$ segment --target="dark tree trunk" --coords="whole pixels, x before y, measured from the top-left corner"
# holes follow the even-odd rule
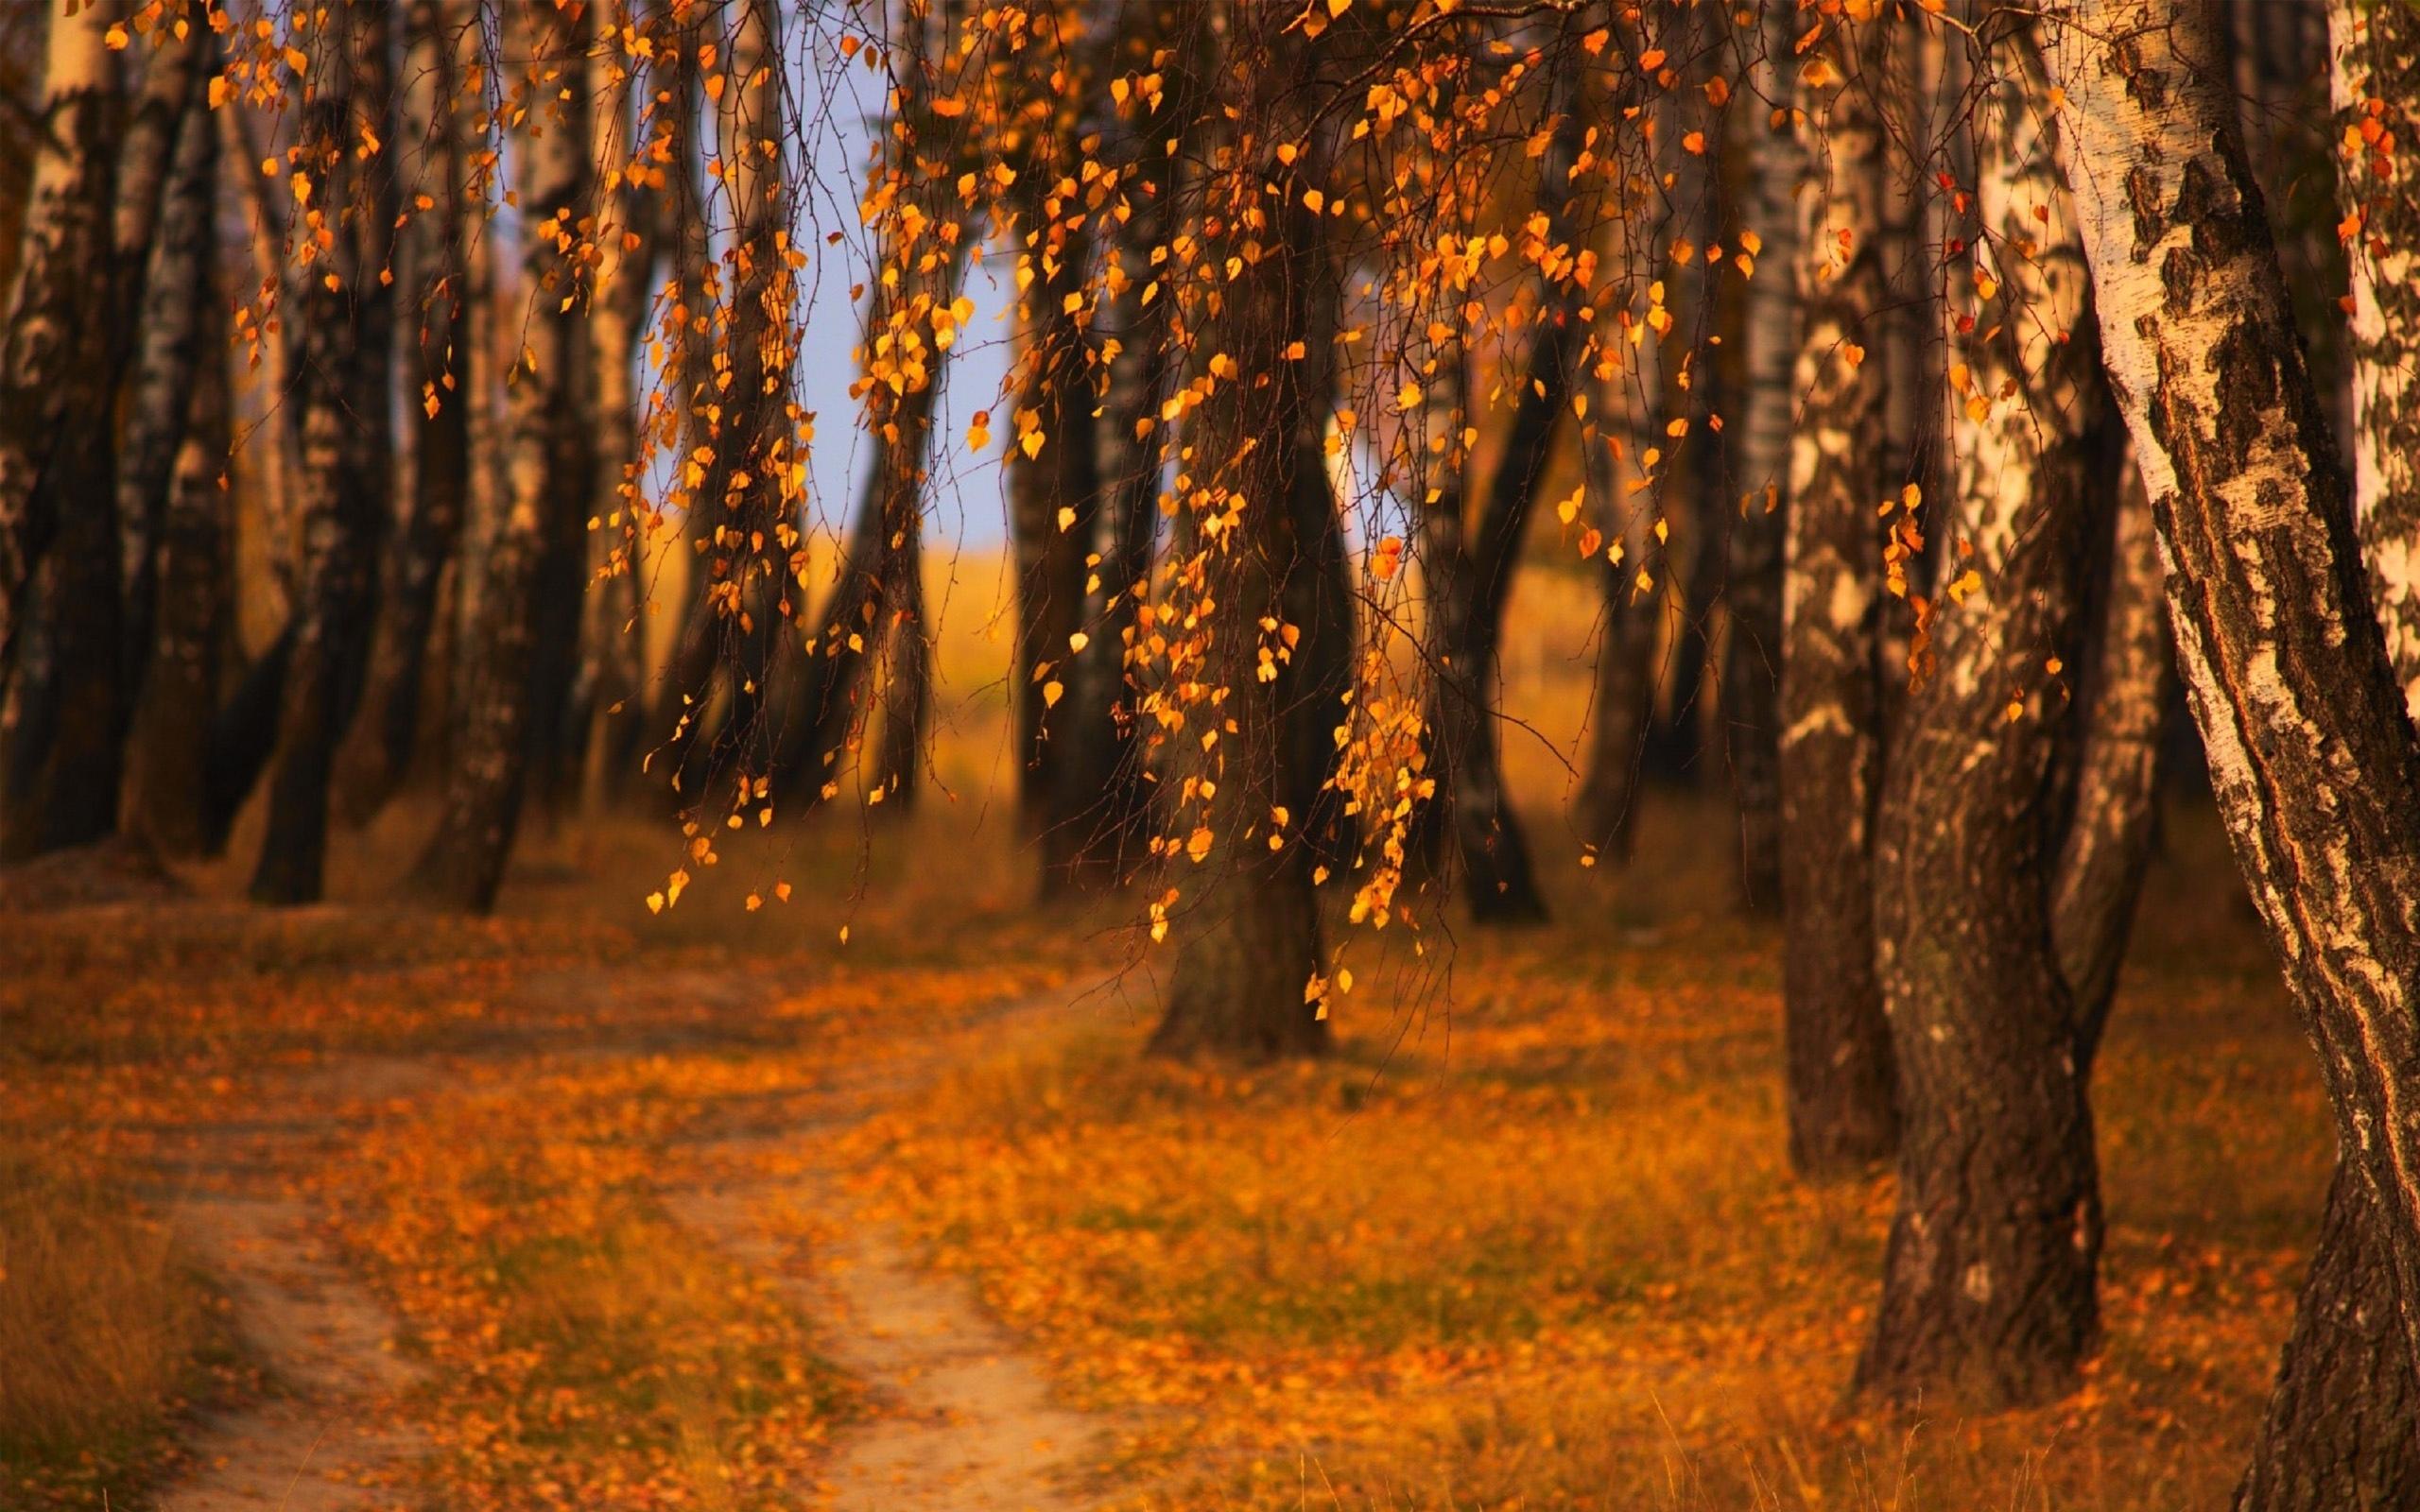
[[[2341,1161],[2330,1183],[2318,1240],[2245,1477],[2235,1494],[2235,1512],[2377,1512],[2420,1505],[2420,1395],[2398,1317],[2384,1234],[2374,1194],[2356,1165]]]
[[[199,56],[203,27],[194,27],[183,43],[166,42],[154,59],[121,176],[120,234],[147,237],[147,244],[120,242],[121,264],[140,266],[139,307],[116,464],[116,515],[123,539],[123,640],[116,682],[126,695],[120,716],[130,718],[152,646],[161,539],[197,366],[219,353],[202,352],[199,335],[202,305],[219,299],[207,253],[216,235],[217,133],[209,118]],[[148,156],[146,117],[174,110],[180,117],[165,140],[174,146],[165,170],[166,191],[136,163]],[[146,199],[156,209],[156,232],[126,200]]]
[[[2380,1252],[2410,1359],[2420,1358],[2420,1129],[2405,1111],[2420,1105],[2420,897],[2411,859],[2420,852],[2420,754],[2364,580],[2348,490],[2295,335],[2288,293],[2238,132],[2209,8],[2168,0],[2083,0],[2060,9],[2048,40],[2053,77],[2071,103],[2062,147],[2094,274],[2105,358],[2159,526],[2178,659],[2209,761],[2213,790],[2255,900],[2323,1062],[2343,1160],[2358,1170],[2378,1207]]]
[[[1090,642],[1075,660],[1076,679],[1069,696],[1080,701],[1069,725],[1071,745],[1061,760],[1069,789],[1093,796],[1081,818],[1075,879],[1083,885],[1102,885],[1120,877],[1139,846],[1148,789],[1133,739],[1133,696],[1127,671],[1141,606],[1149,601],[1167,433],[1158,415],[1178,364],[1171,348],[1168,297],[1139,303],[1146,281],[1140,279],[1115,300],[1121,349],[1112,361],[1102,417],[1100,485],[1109,517],[1102,565],[1103,601]],[[1151,250],[1167,245],[1171,180],[1163,174],[1150,180],[1155,192],[1139,215],[1132,238],[1117,244],[1128,277],[1150,267]]]
[[[1601,512],[1604,535],[1621,548],[1600,556],[1600,616],[1595,658],[1586,764],[1574,816],[1583,842],[1600,861],[1621,864],[1633,855],[1637,801],[1657,682],[1655,658],[1663,596],[1644,582],[1657,507],[1640,465],[1651,427],[1659,365],[1651,343],[1642,344],[1636,358],[1642,395],[1628,394],[1617,382],[1595,383],[1592,408],[1620,438],[1618,452],[1608,438],[1583,440],[1582,465],[1587,493]]]
[[[787,94],[779,65],[778,7],[752,0],[731,40],[731,75],[752,81],[747,91],[725,91],[717,112],[718,154],[735,221],[728,284],[728,387],[704,395],[708,417],[721,411],[700,507],[706,520],[708,593],[696,611],[715,616],[709,633],[726,663],[720,717],[702,751],[693,751],[675,777],[693,813],[728,779],[734,799],[766,774],[777,734],[768,715],[776,660],[792,640],[792,617],[804,611],[791,597],[807,559],[795,527],[801,491],[790,480],[795,437],[790,416],[791,383],[798,335],[791,319],[796,289],[781,244],[786,185],[781,158]]]
[[[873,788],[883,795],[884,813],[898,817],[911,812],[916,800],[931,703],[932,644],[925,609],[921,518],[911,520],[909,538],[891,556],[890,612],[885,655],[881,735]]]
[[[2360,1165],[2360,1147],[2340,1141],[2340,1157],[2316,1245],[2272,1396],[2236,1505],[2238,1512],[2314,1512],[2420,1505],[2420,1381],[2399,1315],[2394,1246],[2400,1242]],[[2411,569],[2410,550],[2420,535],[2420,466],[2412,452],[2420,434],[2420,387],[2411,371],[2411,350],[2420,332],[2420,292],[2413,289],[2416,171],[2406,148],[2393,154],[2353,151],[2341,163],[2340,209],[2360,225],[2350,257],[2353,318],[2349,334],[2354,515],[2390,665],[2401,683],[2407,713],[2420,700],[2420,579]],[[2374,97],[2393,112],[2381,126],[2408,143],[2420,103],[2420,16],[2405,6],[2353,6],[2341,1],[2328,6],[2332,92],[2342,128],[2359,129]]]
[[[164,857],[199,856],[212,845],[205,765],[194,753],[206,748],[216,706],[219,659],[232,586],[230,496],[225,487],[231,438],[226,387],[226,318],[217,275],[212,211],[219,180],[216,131],[198,109],[180,138],[176,196],[166,215],[147,323],[135,409],[130,416],[121,497],[129,518],[156,514],[157,524],[139,531],[144,570],[130,576],[130,631],[148,643],[128,660],[142,672],[128,741],[127,828]],[[174,450],[156,499],[139,478],[150,467],[146,451],[164,437]],[[180,351],[158,351],[172,329]]]
[[[1215,267],[1236,259],[1201,348],[1233,355],[1237,373],[1267,381],[1219,381],[1187,417],[1189,440],[1203,473],[1180,508],[1173,623],[1197,615],[1180,657],[1199,657],[1198,699],[1176,709],[1185,723],[1169,737],[1191,775],[1216,782],[1206,797],[1190,782],[1169,814],[1187,841],[1169,853],[1170,882],[1182,888],[1181,941],[1152,1053],[1182,1057],[1209,1053],[1258,1058],[1318,1053],[1329,1045],[1329,1023],[1315,1003],[1321,936],[1301,815],[1280,828],[1272,811],[1298,800],[1295,730],[1262,620],[1286,620],[1288,577],[1306,569],[1298,471],[1306,459],[1301,435],[1323,391],[1282,354],[1293,344],[1330,336],[1310,327],[1321,298],[1306,284],[1324,274],[1327,255],[1321,217],[1301,203],[1301,183],[1273,158],[1312,62],[1308,43],[1279,11],[1236,5],[1224,11],[1226,56],[1215,73],[1217,94],[1239,113],[1227,146],[1251,155],[1201,185],[1220,230],[1200,252]],[[1243,259],[1247,213],[1263,222],[1275,247]]]
[[[1762,244],[1745,296],[1746,380],[1740,420],[1739,458],[1745,491],[1730,532],[1728,597],[1730,627],[1722,682],[1722,707],[1738,822],[1739,884],[1742,900],[1751,908],[1772,909],[1780,901],[1779,681],[1782,663],[1782,561],[1795,396],[1791,384],[1800,340],[1793,272],[1799,257],[1796,198],[1806,179],[1806,162],[1793,130],[1772,129],[1766,112],[1743,107],[1734,112],[1749,139],[1754,183],[1753,213]],[[1782,99],[1793,39],[1787,7],[1767,6],[1762,18],[1762,48],[1753,75],[1757,98]]]
[[[1472,424],[1468,356],[1456,301],[1441,298],[1430,329],[1453,334],[1428,345],[1424,414],[1409,472],[1421,505],[1421,561],[1426,592],[1427,721],[1437,805],[1450,823],[1467,903],[1479,921],[1516,923],[1542,920],[1547,912],[1522,826],[1504,787],[1498,726],[1501,628],[1520,542],[1573,391],[1587,290],[1568,268],[1544,285],[1501,457],[1483,492],[1476,528],[1465,526],[1466,430]],[[1559,77],[1547,108],[1556,118],[1540,166],[1540,204],[1551,240],[1567,249],[1579,245],[1568,215],[1573,167],[1588,129],[1570,81]],[[1443,837],[1433,818],[1424,823],[1424,845],[1437,850]]]
[[[1069,755],[1079,739],[1078,723],[1095,713],[1063,696],[1076,684],[1071,639],[1086,627],[1088,561],[1098,534],[1101,491],[1096,429],[1089,284],[1094,272],[1089,220],[1069,231],[1074,206],[1051,215],[1057,197],[1028,195],[1019,208],[1020,232],[1033,242],[1023,255],[1034,274],[1019,302],[1019,415],[1032,418],[1033,431],[1008,436],[1007,467],[1019,608],[1011,686],[1018,742],[1021,810],[1028,832],[1038,843],[1045,891],[1060,891],[1075,883],[1092,806],[1098,797],[1079,787]],[[1020,180],[1045,189],[1057,180],[1058,164],[1038,154]],[[1040,451],[1028,452],[1028,434],[1040,438]]]
[[[398,146],[418,147],[413,187],[435,204],[413,214],[401,230],[397,284],[406,316],[416,333],[406,367],[409,421],[413,432],[413,485],[389,539],[379,609],[361,711],[339,757],[339,801],[349,820],[364,823],[384,806],[405,780],[421,734],[423,696],[442,576],[458,546],[471,478],[469,410],[483,399],[470,380],[464,247],[467,149],[458,105],[460,40],[466,19],[449,0],[414,0],[406,15],[406,62]]]
[[[357,703],[373,620],[376,550],[387,495],[381,453],[363,413],[388,404],[386,373],[366,369],[359,335],[369,306],[387,303],[389,293],[360,260],[365,244],[352,218],[375,213],[354,155],[358,141],[353,83],[357,55],[384,45],[385,27],[370,10],[348,10],[325,32],[310,70],[312,94],[302,112],[300,161],[312,184],[312,207],[297,226],[296,240],[307,243],[316,225],[330,233],[300,281],[304,382],[295,525],[301,536],[302,569],[291,659],[286,668],[271,773],[268,829],[251,889],[257,902],[290,904],[315,902],[321,896],[334,754]]]
[[[2051,937],[2073,1005],[2080,1057],[2087,1079],[2115,993],[2157,827],[2156,789],[2166,717],[2176,686],[2155,530],[2138,472],[2129,464],[2124,471],[2104,547],[2106,562],[2097,625],[2083,669],[2080,696],[2082,724],[2071,806],[2051,901]]]
[[[1831,29],[1808,55],[1827,64],[1825,82],[1808,66],[1797,70],[1805,143],[1821,185],[1802,197],[1799,280],[1804,323],[1793,385],[1804,404],[1792,452],[1787,532],[1779,765],[1782,788],[1786,1096],[1791,1161],[1803,1173],[1818,1176],[1859,1167],[1892,1155],[1899,1139],[1890,1039],[1874,964],[1871,835],[1880,763],[1876,610],[1882,573],[1876,502],[1885,495],[1880,308],[1887,295],[1879,245],[1885,190],[1881,121],[1872,94],[1891,28],[1876,21]]]
[[[125,114],[102,33],[109,17],[97,8],[51,21],[41,134],[0,365],[0,689],[12,687],[0,729],[0,859],[15,859],[100,837],[115,820],[119,564],[112,482],[114,334],[119,324],[113,266],[117,162]],[[73,676],[104,669],[96,687]]]
[[[1659,444],[1667,375],[1661,343],[1672,333],[1650,329],[1622,366],[1603,352],[1589,373],[1588,410],[1598,421],[1582,428],[1582,469],[1586,495],[1609,547],[1599,557],[1600,609],[1583,769],[1572,812],[1581,840],[1596,859],[1619,865],[1633,854],[1636,808],[1653,725],[1659,673],[1657,652],[1668,585],[1655,585],[1658,524],[1667,494],[1662,475],[1644,459]],[[1660,184],[1663,171],[1677,171],[1682,103],[1664,91],[1655,103],[1656,136],[1650,148],[1655,186],[1642,198],[1627,198],[1611,219],[1615,260],[1656,267],[1670,254],[1672,207]],[[1668,28],[1681,20],[1676,9],[1655,10],[1666,29],[1639,37],[1635,45],[1688,54]]]
[[[1902,1111],[1898,1199],[1874,1331],[1856,1372],[1858,1389],[1898,1400],[1963,1400],[1989,1410],[2044,1400],[2068,1390],[2098,1335],[2097,1268],[2103,1223],[2079,1020],[2054,948],[2050,906],[2061,808],[2058,768],[2071,707],[2064,669],[2080,662],[2092,558],[2107,522],[2105,395],[2099,379],[2087,267],[2060,181],[2040,74],[2022,21],[1996,16],[1990,32],[1996,77],[1978,109],[1979,213],[1988,237],[1975,255],[2001,284],[1992,335],[1968,344],[1977,391],[1992,401],[1964,410],[1954,447],[1960,465],[1952,526],[1975,585],[1952,584],[1933,632],[1932,673],[1913,684],[1887,777],[1875,858],[1877,955]]]
[[[582,400],[588,359],[584,318],[571,298],[577,268],[544,230],[558,216],[578,217],[589,201],[587,79],[579,69],[567,69],[536,129],[523,138],[519,201],[530,227],[524,253],[527,356],[510,391],[509,501],[483,558],[477,616],[458,662],[454,733],[441,817],[413,879],[424,893],[450,905],[484,912],[493,905],[520,816],[532,756],[529,723],[562,685],[546,679],[544,576],[570,517],[575,533],[593,493],[594,446]],[[546,13],[530,26],[538,57],[569,57],[576,38],[567,17]]]
[[[857,389],[873,455],[834,584],[808,640],[785,644],[775,704],[779,719],[766,775],[777,796],[809,808],[839,794],[845,756],[865,750],[874,693],[869,671],[900,610],[907,574],[915,572],[935,413],[947,349],[938,333],[945,322],[956,335],[954,306],[970,242],[954,188],[905,165],[914,160],[955,161],[961,151],[958,128],[930,102],[954,95],[946,47],[922,28],[908,35],[893,65],[899,92],[889,146],[908,191],[877,218],[878,268],[866,309]],[[1046,438],[1045,455],[1061,438]]]
[[[1539,324],[1502,457],[1475,533],[1465,526],[1467,354],[1459,332],[1436,349],[1423,375],[1427,407],[1419,443],[1432,469],[1414,472],[1422,505],[1420,556],[1426,592],[1426,653],[1432,774],[1451,831],[1466,901],[1479,922],[1531,923],[1547,917],[1523,831],[1504,788],[1496,718],[1500,627],[1519,535],[1544,467],[1559,413],[1567,408],[1572,336],[1578,326],[1559,295],[1553,310]],[[1441,328],[1461,316],[1457,309],[1435,317]]]
[[[1279,577],[1280,618],[1298,634],[1272,684],[1285,724],[1284,802],[1302,836],[1306,866],[1340,875],[1353,865],[1357,841],[1342,794],[1333,783],[1340,754],[1334,733],[1349,715],[1344,700],[1352,687],[1357,626],[1340,498],[1328,466],[1325,427],[1335,406],[1339,375],[1335,341],[1342,291],[1340,272],[1327,258],[1315,216],[1309,216],[1311,241],[1287,270],[1308,305],[1303,322],[1306,358],[1290,366],[1301,387],[1290,414],[1292,456],[1286,497],[1294,552]],[[1299,161],[1317,165],[1326,154],[1315,151]]]
[[[215,849],[221,827],[212,820],[211,763],[195,755],[211,749],[211,728],[217,713],[217,655],[226,641],[234,567],[228,478],[228,355],[225,352],[225,313],[214,276],[210,242],[204,238],[189,296],[194,303],[194,362],[182,400],[177,457],[157,535],[157,609],[150,616],[150,647],[126,750],[126,829],[163,856],[202,856]],[[216,134],[204,123],[190,134],[216,146]]]
[[[204,855],[222,854],[237,818],[274,756],[280,709],[298,638],[297,626],[290,618],[274,642],[243,671],[227,701],[213,719],[202,756],[204,800]]]
[[[841,557],[839,573],[821,613],[816,633],[801,646],[786,646],[786,668],[778,686],[779,723],[767,774],[774,791],[810,807],[837,795],[844,756],[863,748],[870,704],[869,664],[877,657],[902,579],[901,557],[912,556],[918,540],[940,374],[935,369],[904,381],[904,393],[879,382],[867,390],[873,458]],[[933,302],[946,305],[957,286],[959,261],[953,249],[934,271]],[[888,318],[879,303],[869,318],[873,330]]]

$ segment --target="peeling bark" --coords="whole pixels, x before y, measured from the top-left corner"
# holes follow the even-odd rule
[[[2420,268],[2409,238],[2420,228],[2420,174],[2410,162],[2408,146],[2420,98],[2420,17],[2409,6],[2334,3],[2328,9],[2331,91],[2347,145],[2340,163],[2339,208],[2359,225],[2351,249],[2350,399],[2355,525],[2390,663],[2402,687],[2407,714],[2420,707],[2420,588],[2410,558],[2420,538],[2420,388],[2410,368],[2420,331]],[[2398,1317],[2394,1231],[2353,1146],[2340,1140],[2339,1164],[2275,1385],[2235,1503],[2239,1512],[2314,1512],[2340,1507],[2378,1508],[2420,1504],[2420,1385]],[[2365,120],[2396,135],[2397,150],[2390,156],[2369,150],[2360,129]]]
[[[2061,144],[2096,280],[2106,361],[2159,526],[2179,662],[2210,764],[2214,791],[2249,885],[2317,1049],[2337,1117],[2340,1149],[2377,1202],[2380,1246],[2409,1358],[2420,1357],[2420,753],[2364,581],[2349,497],[2291,322],[2290,300],[2228,97],[2222,43],[2206,6],[2165,0],[2090,0],[2063,7],[2048,39],[2051,72],[2072,106],[2073,131]]]

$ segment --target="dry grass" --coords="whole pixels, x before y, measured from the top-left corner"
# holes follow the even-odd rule
[[[1119,1416],[1114,1474],[1135,1507],[1653,1507],[1698,1512],[2200,1507],[2219,1503],[2241,1461],[2321,1194],[2328,1148],[2318,1081],[2205,815],[2180,804],[2097,1090],[2110,1218],[2104,1350],[2080,1396],[2031,1414],[1881,1418],[1841,1409],[1892,1200],[1887,1179],[1807,1190],[1780,1168],[1774,941],[1729,908],[1730,820],[1719,803],[1653,795],[1634,868],[1584,870],[1561,815],[1593,609],[1585,582],[1540,574],[1519,590],[1506,675],[1512,713],[1541,731],[1508,743],[1559,921],[1540,932],[1486,936],[1422,904],[1419,935],[1355,936],[1331,1063],[1249,1074],[1142,1062],[1156,954],[1125,982],[1125,1012],[1088,999],[1067,1041],[974,1066],[855,1142],[876,1196],[1040,1349],[1068,1394]],[[776,1127],[839,1065],[897,1053],[994,1000],[1077,979],[1119,957],[1131,900],[1078,916],[1030,910],[1032,857],[1016,832],[989,567],[968,561],[941,662],[945,696],[928,800],[908,818],[855,805],[735,838],[662,916],[641,901],[688,858],[670,825],[640,817],[535,825],[494,921],[434,918],[391,900],[430,816],[406,806],[338,848],[329,906],[274,915],[240,906],[240,865],[187,872],[188,898],[61,910],[0,936],[0,1148],[31,1152],[0,1167],[0,1405],[71,1428],[0,1432],[7,1451],[104,1464],[108,1435],[151,1443],[205,1334],[200,1295],[153,1229],[83,1177],[135,1175],[348,1057],[401,1057],[439,1072],[436,1092],[328,1104],[328,1168],[302,1175],[428,1372],[407,1405],[433,1448],[420,1488],[438,1504],[781,1504],[853,1400],[815,1353],[818,1326],[672,1222],[657,1191],[687,1142],[727,1116]],[[28,1330],[66,1315],[120,1340],[26,1367]],[[27,1287],[95,1287],[82,1314]]]
[[[1554,879],[1564,923],[1528,936],[1462,937],[1446,996],[1434,963],[1377,971],[1340,1008],[1343,1052],[1329,1065],[1247,1072],[1144,1063],[1132,1029],[1091,1030],[1059,1049],[970,1071],[872,1137],[865,1155],[890,1209],[1051,1354],[1068,1386],[1090,1404],[1129,1414],[1121,1461],[1137,1505],[1271,1507],[1316,1506],[1789,1508],[2181,1508],[2219,1503],[2240,1467],[2324,1180],[2327,1145],[2316,1075],[2247,919],[2212,937],[2233,897],[2198,820],[2175,840],[2098,1088],[2112,1230],[2103,1287],[2109,1336],[2082,1394],[2044,1410],[1983,1418],[1866,1416],[1840,1400],[1871,1302],[1890,1205],[1889,1178],[1815,1189],[1791,1180],[1781,1162],[1775,957],[1770,937],[1701,902],[1723,886],[1720,854],[1648,876]],[[1660,857],[1723,822],[1710,809],[1667,804],[1649,832]]]
[[[61,1150],[0,1141],[0,1489],[23,1498],[82,1499],[100,1485],[140,1478],[158,1457],[163,1428],[196,1381],[197,1363],[215,1339],[207,1296],[166,1229],[130,1208],[122,1193],[94,1179]]]

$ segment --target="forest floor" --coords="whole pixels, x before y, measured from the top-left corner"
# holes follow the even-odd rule
[[[1253,1072],[1145,1062],[1155,955],[1124,971],[1123,904],[1078,915],[1030,910],[1025,853],[994,814],[939,803],[907,822],[734,849],[661,916],[642,902],[682,853],[676,833],[632,821],[541,837],[493,921],[444,919],[387,899],[409,821],[348,843],[333,902],[280,915],[245,907],[236,872],[93,880],[98,866],[10,879],[0,952],[0,1455],[18,1504],[169,1508],[804,1507],[937,1509],[1124,1507],[2171,1508],[2214,1505],[2241,1464],[2323,1188],[2328,1146],[2317,1077],[2205,815],[2178,801],[2097,1091],[2110,1216],[2103,1350],[2075,1398],[2025,1414],[1870,1416],[1840,1400],[1876,1275],[1890,1177],[1806,1189],[1781,1165],[1773,939],[1729,908],[1717,808],[1668,800],[1650,815],[1637,868],[1552,874],[1558,922],[1532,932],[1359,936],[1327,1063]]]
[[[0,1504],[12,1508],[592,1509],[1673,1508],[1677,1512],[2194,1510],[2221,1504],[2245,1458],[2324,1193],[2331,1148],[2319,1076],[2205,807],[2176,797],[2095,1088],[2108,1222],[2101,1349],[2077,1395],[2028,1413],[1877,1415],[1841,1396],[1875,1296],[1891,1176],[1807,1188],[1783,1163],[1775,932],[1732,905],[1729,815],[1720,801],[1651,791],[1633,865],[1588,868],[1551,802],[1570,773],[1540,741],[1510,744],[1555,921],[1507,934],[1431,916],[1348,933],[1336,1055],[1310,1067],[1176,1067],[1141,1057],[1166,957],[1132,934],[1139,898],[1043,911],[1011,812],[995,616],[944,643],[942,736],[917,812],[857,808],[729,836],[710,865],[668,821],[632,818],[533,826],[492,920],[420,911],[396,896],[429,816],[406,803],[336,847],[327,904],[281,912],[250,907],[236,860],[167,877],[85,854],[0,875]],[[1514,714],[1574,749],[1594,588],[1542,577],[1513,620],[1505,680]]]

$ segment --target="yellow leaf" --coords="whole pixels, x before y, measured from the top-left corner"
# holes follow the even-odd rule
[[[1200,864],[1207,858],[1215,843],[1213,832],[1204,825],[1193,831],[1186,843],[1186,853],[1193,862]]]
[[[1039,429],[1028,432],[1021,438],[1020,444],[1022,450],[1028,459],[1035,458],[1044,448],[1045,438]]]
[[[1046,708],[1055,707],[1056,703],[1063,696],[1063,684],[1058,680],[1054,679],[1044,683],[1043,694]]]

